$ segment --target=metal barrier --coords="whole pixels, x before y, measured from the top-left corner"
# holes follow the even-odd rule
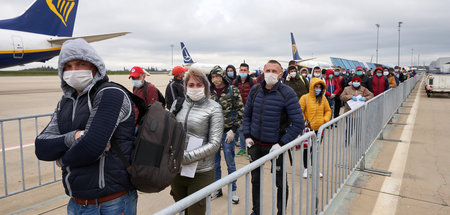
[[[6,118],[0,119],[1,141],[1,151],[3,176],[0,180],[0,187],[3,187],[3,193],[0,193],[0,198],[2,198],[29,190],[51,183],[61,180],[61,178],[56,177],[58,171],[55,166],[55,162],[42,162],[37,159],[34,153],[34,139],[48,122],[50,120],[41,120],[41,122],[37,119],[51,117],[51,113],[43,114]],[[11,160],[19,157],[20,159],[20,164]],[[26,148],[30,146],[30,150]],[[58,173],[59,177],[62,174]],[[37,164],[36,168],[33,166]]]
[[[322,147],[317,151],[320,155],[321,169],[324,175],[324,180],[318,181],[321,192],[318,196],[319,202],[319,212],[323,213],[334,199],[356,169],[372,173],[390,176],[389,172],[365,168],[365,156],[377,139],[383,139],[383,130],[400,108],[416,85],[421,76],[417,76],[383,93],[368,101],[362,106],[343,114],[320,127],[318,133],[324,132],[325,136],[322,140],[318,139],[318,145]],[[314,171],[320,171],[318,168]]]
[[[245,214],[250,214],[250,177],[251,171],[259,168],[261,180],[260,203],[260,213],[264,215],[264,184],[268,180],[264,181],[264,165],[272,160],[272,169],[275,169],[275,161],[279,155],[283,157],[283,167],[287,166],[286,158],[289,150],[292,152],[292,165],[290,169],[290,201],[286,199],[286,189],[287,185],[283,183],[283,201],[283,205],[288,205],[291,210],[291,215],[298,211],[296,214],[317,214],[317,191],[318,187],[316,182],[319,181],[318,171],[312,171],[312,177],[307,177],[306,183],[297,172],[302,173],[304,169],[302,164],[303,160],[303,152],[304,148],[303,141],[311,139],[312,143],[316,142],[316,136],[314,132],[310,132],[298,137],[293,141],[285,145],[279,150],[272,152],[227,176],[213,183],[168,207],[156,213],[158,215],[173,214],[177,213],[184,214],[184,210],[195,203],[206,198],[206,214],[211,214],[211,205],[210,194],[219,189],[228,185],[228,193],[231,193],[232,189],[231,183],[241,177],[245,176]],[[311,154],[308,146],[307,153],[308,157],[307,162],[307,166],[311,169],[318,169],[318,156],[310,156],[318,153],[319,147],[313,143],[312,152]],[[272,214],[276,214],[276,201],[275,170],[272,174]],[[228,214],[232,214],[231,199],[231,195],[228,195]],[[287,168],[283,168],[283,182],[287,182]],[[295,198],[295,194],[299,194],[299,199]],[[298,150],[295,149],[297,145],[301,145]],[[287,214],[287,211],[283,211],[283,214]],[[297,164],[301,164],[298,169]],[[295,189],[298,184],[299,188]],[[304,191],[306,188],[306,194]]]

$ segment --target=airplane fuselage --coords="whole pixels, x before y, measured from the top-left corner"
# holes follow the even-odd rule
[[[47,41],[58,37],[51,36],[33,33],[12,30],[0,29],[0,41],[2,41],[0,44],[0,68],[2,68],[14,66],[21,65],[32,62],[44,62],[58,55],[62,46],[54,44]]]

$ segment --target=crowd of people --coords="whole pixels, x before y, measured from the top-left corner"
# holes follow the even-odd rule
[[[176,115],[176,120],[181,122],[186,132],[186,143],[192,138],[201,139],[201,146],[190,151],[184,151],[182,165],[198,162],[194,177],[178,175],[172,183],[170,193],[176,202],[221,178],[221,150],[223,152],[228,174],[236,172],[235,156],[245,156],[252,162],[292,141],[307,130],[318,132],[320,126],[339,116],[342,105],[345,112],[350,110],[348,100],[365,102],[389,89],[393,88],[416,74],[399,68],[386,68],[378,67],[373,71],[359,66],[350,71],[342,68],[326,69],[315,67],[311,70],[298,66],[295,61],[290,61],[286,71],[277,60],[269,60],[264,66],[263,73],[256,77],[251,75],[249,65],[245,63],[240,64],[238,71],[231,65],[225,68],[216,65],[207,75],[201,71],[177,66],[172,69],[173,78],[168,84],[165,91],[165,107]],[[110,138],[119,143],[125,157],[130,159],[135,132],[135,123],[138,110],[122,88],[108,81],[104,63],[92,47],[82,39],[66,41],[61,50],[58,69],[63,95],[49,124],[36,139],[36,155],[40,160],[55,161],[62,169],[64,189],[71,198],[67,207],[68,214],[81,214],[98,211],[102,214],[136,214],[137,193],[129,181],[128,174],[117,155],[111,152]],[[139,67],[133,67],[129,73],[134,94],[140,97],[149,105],[161,100],[162,95],[154,85],[145,80],[148,73]],[[260,214],[260,169],[251,171],[252,195],[252,214]],[[286,206],[282,204],[282,158],[278,157],[276,163],[277,208],[279,215]],[[186,214],[205,214],[206,200],[204,199],[187,208]],[[236,181],[232,181],[231,199],[234,204],[239,204]],[[307,163],[307,150],[304,150],[304,177],[308,178]],[[211,195],[212,199],[224,196],[220,188]],[[235,145],[239,151],[235,153]]]

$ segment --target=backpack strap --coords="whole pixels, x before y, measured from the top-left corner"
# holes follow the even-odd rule
[[[146,101],[147,97],[147,90],[148,82],[144,81],[143,88],[143,96],[145,99]]]
[[[252,95],[252,107],[254,103],[254,101],[255,99],[257,94],[261,87],[261,85],[257,85],[255,90],[254,91]]]
[[[232,85],[231,83],[230,86],[229,92],[230,90],[229,94],[230,92],[231,103],[232,107],[231,105],[231,111],[230,109],[232,121],[234,122],[234,116],[233,118],[234,113],[233,112],[234,102],[232,88],[233,90]]]
[[[111,138],[110,142],[111,144],[111,148],[118,156],[128,173],[131,168],[131,166],[130,164],[125,157],[122,151],[117,144],[117,143],[114,138]]]
[[[182,109],[183,102],[184,104],[185,97],[179,97],[174,101],[176,101],[175,108],[172,112],[175,116],[179,113],[178,112]]]
[[[173,89],[173,85],[174,81],[171,81],[170,85],[169,83],[170,87],[172,96],[172,101],[175,101],[176,99],[175,94]]]

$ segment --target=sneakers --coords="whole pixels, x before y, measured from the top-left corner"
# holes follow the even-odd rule
[[[236,191],[232,191],[232,203],[234,204],[238,204],[239,202],[239,197],[237,196],[237,192]]]
[[[306,179],[308,176],[308,170],[306,169],[304,169],[303,175],[304,176],[302,177]],[[319,177],[322,178],[323,178],[323,175],[320,171],[319,173]]]
[[[239,156],[244,155],[247,153],[245,151],[241,149],[241,151],[240,149],[236,155]]]
[[[215,200],[214,199],[224,196],[223,195],[221,188],[220,190],[218,190],[212,193],[211,196],[211,200]]]

